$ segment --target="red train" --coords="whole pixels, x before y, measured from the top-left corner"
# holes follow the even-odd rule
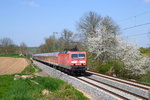
[[[33,54],[32,57],[34,60],[42,61],[41,62],[49,64],[50,66],[60,70],[66,72],[70,74],[81,74],[85,72],[87,68],[87,58],[86,60],[87,55],[86,52],[82,51],[64,51],[66,52],[61,52],[49,53]]]

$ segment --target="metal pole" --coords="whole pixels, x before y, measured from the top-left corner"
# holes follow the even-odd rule
[[[55,38],[55,34],[58,34],[58,32],[53,32],[53,36],[54,40],[53,43],[54,41],[53,47],[53,51],[57,51],[54,49],[56,49]]]

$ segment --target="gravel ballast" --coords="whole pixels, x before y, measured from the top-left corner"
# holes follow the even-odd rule
[[[91,96],[93,100],[120,100],[122,99],[110,93],[95,87],[82,81],[81,81],[74,77],[66,74],[60,71],[50,67],[51,66],[46,65],[36,61],[33,61],[34,65],[35,64],[45,72],[51,76],[57,78],[58,78],[67,82],[71,84],[75,87],[90,95]]]
[[[93,76],[88,76],[91,78],[96,80],[107,84],[113,86],[120,88],[120,89],[125,90],[130,92],[141,96],[147,98],[149,98],[149,92],[150,91],[146,90],[133,86],[123,83],[108,79],[107,78],[99,77],[92,75]]]

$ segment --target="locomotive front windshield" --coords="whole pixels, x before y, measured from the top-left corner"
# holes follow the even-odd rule
[[[74,59],[81,58],[81,59],[85,58],[85,54],[72,54],[72,58]]]

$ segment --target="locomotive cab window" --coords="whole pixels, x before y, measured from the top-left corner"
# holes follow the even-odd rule
[[[71,55],[73,59],[81,58],[81,59],[85,58],[85,54],[73,54]]]
[[[85,54],[79,54],[79,57],[77,58],[85,58]]]
[[[78,54],[72,54],[72,58],[74,59],[78,58]]]

